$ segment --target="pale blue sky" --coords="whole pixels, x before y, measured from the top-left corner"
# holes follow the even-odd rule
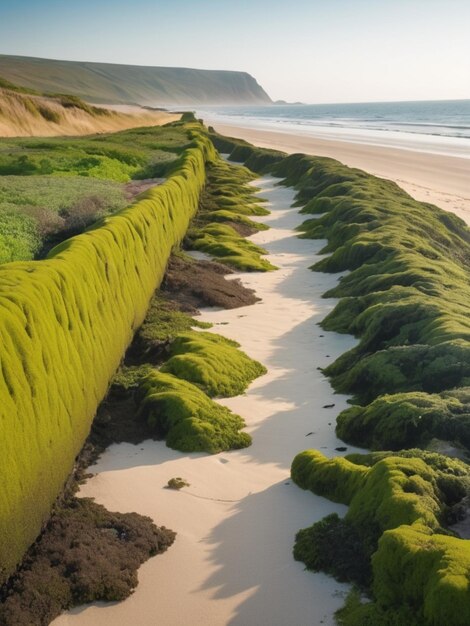
[[[470,98],[470,0],[132,0],[125,2],[121,0],[0,0],[0,53],[67,59],[136,64],[243,70],[252,73],[274,99],[301,100],[307,102],[353,102],[397,100]]]

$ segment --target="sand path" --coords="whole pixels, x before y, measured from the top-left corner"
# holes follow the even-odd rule
[[[150,560],[139,571],[140,584],[135,593],[122,604],[78,608],[54,621],[54,626],[182,626],[312,626],[333,624],[333,612],[343,604],[347,587],[324,575],[305,572],[303,566],[291,558],[295,532],[334,511],[343,514],[346,508],[300,490],[289,478],[290,463],[297,452],[314,446],[329,455],[339,454],[334,448],[341,445],[334,432],[336,414],[346,406],[346,396],[334,395],[327,380],[317,368],[326,365],[355,344],[352,337],[322,331],[317,325],[337,302],[320,296],[335,284],[338,277],[309,270],[324,242],[298,239],[292,229],[304,219],[292,208],[293,190],[275,186],[276,179],[266,177],[257,181],[270,204],[271,216],[260,218],[272,228],[253,236],[253,240],[269,249],[269,259],[280,268],[277,272],[239,275],[247,286],[254,288],[263,301],[252,306],[231,310],[204,310],[202,318],[215,324],[213,330],[241,342],[243,350],[266,365],[269,373],[255,381],[245,395],[221,401],[245,417],[254,442],[250,448],[215,455],[183,454],[167,448],[163,442],[146,442],[137,446],[122,444],[111,447],[92,470],[98,473],[82,489],[82,495],[91,496],[111,510],[138,511],[179,532],[175,544],[163,555]],[[183,476],[192,486],[179,492],[164,489],[169,477]],[[334,408],[322,408],[334,402]]]

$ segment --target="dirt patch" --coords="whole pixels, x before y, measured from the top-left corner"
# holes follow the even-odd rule
[[[181,309],[196,314],[199,307],[211,306],[231,309],[251,305],[260,300],[251,289],[245,288],[238,279],[227,280],[227,276],[233,273],[228,267],[215,262],[189,259],[179,256],[173,256],[170,260],[161,290],[165,297],[179,304]]]
[[[112,513],[91,500],[73,497],[67,505],[54,513],[41,536],[29,551],[19,571],[2,590],[0,609],[0,623],[5,626],[46,626],[64,610],[79,605],[96,601],[117,601],[127,598],[137,585],[137,570],[142,563],[152,556],[165,551],[174,541],[175,533],[163,527],[158,529],[150,518],[133,513]]]
[[[132,180],[124,186],[124,192],[128,200],[133,200],[135,197],[151,188],[161,184],[165,179],[161,178],[149,178],[151,179]]]

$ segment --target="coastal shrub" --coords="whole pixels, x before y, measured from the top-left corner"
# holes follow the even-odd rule
[[[144,319],[151,295],[161,280],[171,249],[179,244],[196,209],[205,179],[205,162],[215,158],[214,146],[199,132],[200,126],[194,124],[182,129],[190,136],[191,146],[179,157],[179,167],[165,183],[145,193],[136,204],[102,220],[86,232],[60,244],[43,261],[14,263],[0,266],[0,336],[3,345],[0,381],[0,420],[2,424],[2,453],[0,460],[2,487],[0,494],[0,579],[5,580],[37,535],[66,479],[89,431],[92,418],[135,331]]]
[[[37,227],[34,219],[28,216],[17,213],[14,206],[0,205],[0,263],[6,263],[20,259],[31,260],[40,248],[41,242]]]
[[[393,614],[398,605],[401,615],[412,614],[419,625],[445,626],[450,623],[462,626],[468,622],[470,615],[470,542],[453,536],[442,525],[448,506],[469,492],[470,482],[468,467],[465,463],[436,454],[412,450],[401,454],[383,453],[328,459],[316,451],[305,451],[295,458],[292,467],[292,478],[300,486],[350,506],[342,525],[332,516],[297,534],[295,557],[316,569],[320,567],[342,580],[367,581],[370,570],[354,569],[354,558],[348,552],[358,546],[358,563],[363,555],[371,554],[371,590],[374,602],[363,605],[357,600],[351,600],[342,611],[341,623],[354,625],[362,615],[365,624],[373,624],[372,617],[384,613],[384,624],[395,624]],[[336,527],[341,535],[350,525],[353,544],[346,553],[337,549],[336,538],[329,536]]]
[[[169,373],[195,384],[205,391],[211,397],[218,396],[229,397],[238,395],[244,392],[252,380],[267,372],[266,368],[256,361],[250,358],[239,349],[239,344],[214,333],[193,331],[177,335],[170,344],[168,352],[170,358],[165,362],[160,371]]]
[[[42,117],[47,121],[55,123],[60,123],[61,116],[59,112],[49,107],[42,105],[38,105],[37,109]]]
[[[43,254],[45,249],[81,231],[100,216],[113,213],[129,204],[121,184],[111,181],[104,181],[74,177],[59,178],[55,176],[36,175],[27,177],[21,176],[0,176],[0,215],[4,216],[5,222],[2,227],[0,237],[3,252],[0,256],[0,262],[29,260]]]
[[[216,453],[226,450],[242,448],[251,444],[251,437],[246,433],[240,431],[245,425],[243,419],[225,407],[216,403],[195,385],[170,374],[154,370],[142,380],[138,392],[141,416],[157,436],[165,437],[167,446],[185,452],[200,452]]]

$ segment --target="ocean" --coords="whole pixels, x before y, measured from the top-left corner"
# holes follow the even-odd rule
[[[470,100],[449,100],[443,101],[398,102],[343,104],[289,105],[207,107],[197,113],[211,122],[215,122],[287,132],[305,133],[314,136],[355,142],[415,149],[470,158]]]

